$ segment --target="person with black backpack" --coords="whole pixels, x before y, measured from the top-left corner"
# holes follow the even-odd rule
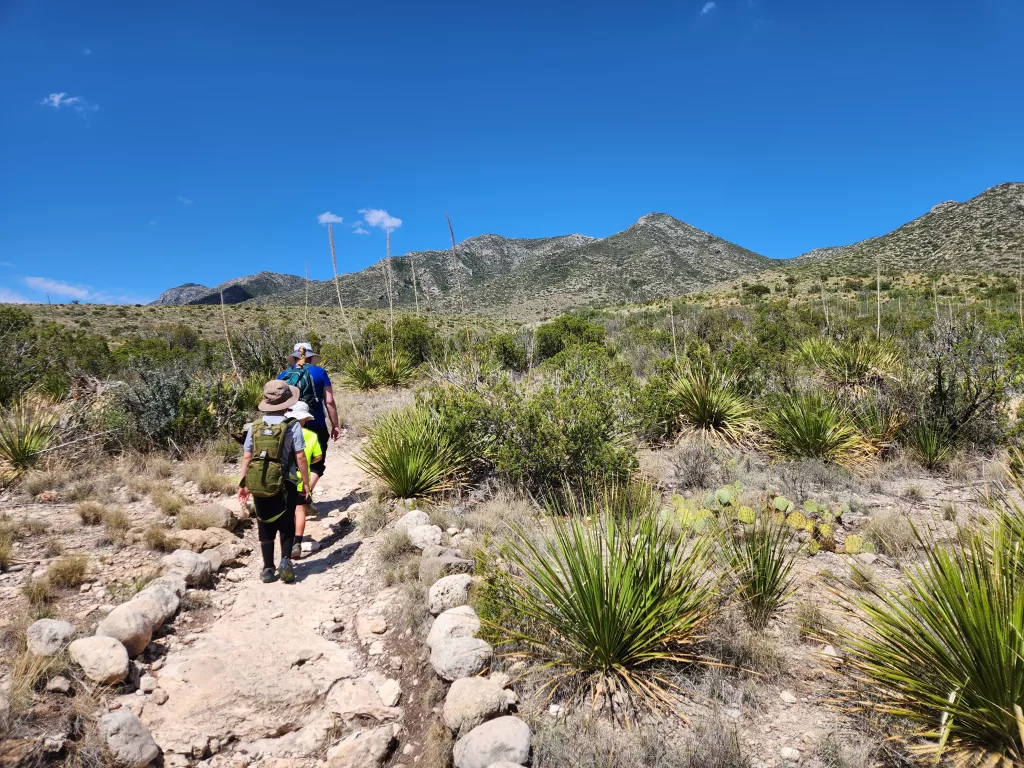
[[[308,486],[311,500],[313,491],[325,470],[325,462],[329,439],[336,441],[340,438],[340,426],[330,378],[326,370],[318,365],[321,359],[308,342],[300,342],[295,344],[292,352],[289,357],[289,366],[276,377],[299,389],[300,399],[308,405],[313,417],[307,428],[317,434],[322,451],[320,460],[309,466],[311,482]],[[305,508],[314,515],[316,511],[311,502]]]
[[[294,477],[301,478],[303,489],[311,487],[301,422],[286,417],[286,412],[299,401],[299,389],[279,380],[273,380],[264,385],[263,398],[257,407],[263,414],[261,422],[252,425],[245,436],[238,499],[243,506],[253,497],[263,564],[261,579],[266,583],[279,578],[286,583],[294,582],[294,569],[290,558],[296,530],[295,515],[297,504],[308,503],[308,490],[303,491],[301,499]],[[276,575],[274,569],[275,538],[280,537],[282,557]]]

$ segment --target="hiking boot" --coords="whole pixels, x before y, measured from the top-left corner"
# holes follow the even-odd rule
[[[266,583],[270,583],[276,580],[276,577],[273,568],[264,568],[261,574],[261,578],[262,582]]]
[[[302,558],[301,548],[301,544],[295,544],[291,551],[291,560],[297,560]]]
[[[307,518],[313,518],[317,517],[319,513],[317,508],[311,498],[310,500],[305,506],[305,514]]]
[[[278,572],[280,579],[285,583],[292,583],[296,579],[291,561],[288,557],[284,557],[280,562]]]

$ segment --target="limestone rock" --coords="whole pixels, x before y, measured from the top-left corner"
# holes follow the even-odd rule
[[[143,691],[143,693],[152,693],[157,689],[158,685],[157,679],[151,675],[146,674],[141,677],[139,683],[139,690]]]
[[[418,571],[420,580],[425,583],[433,583],[444,576],[461,573],[470,573],[473,569],[473,561],[449,554],[443,554],[439,556],[428,556],[424,555],[420,560]]]
[[[176,531],[174,537],[181,543],[184,548],[197,553],[226,544],[240,544],[239,540],[232,533],[222,528],[213,527],[203,530],[195,529]]]
[[[176,592],[166,585],[149,586],[134,597],[130,603],[150,620],[154,631],[172,618],[180,607],[180,601]]]
[[[452,608],[467,604],[469,597],[469,589],[473,578],[467,574],[455,574],[441,578],[430,587],[428,595],[428,607],[431,613],[435,615]]]
[[[480,630],[480,620],[471,606],[460,606],[445,611],[438,615],[431,627],[426,640],[427,646],[432,649],[436,644],[449,639],[461,637],[471,637]]]
[[[487,668],[493,654],[493,648],[484,640],[471,637],[456,637],[438,643],[431,649],[430,661],[436,673],[442,678],[448,681],[453,681],[478,675]]]
[[[216,547],[202,551],[200,556],[206,558],[210,563],[213,574],[219,572],[223,565],[223,556],[217,547]]]
[[[58,675],[49,680],[46,685],[46,691],[56,693],[69,693],[71,689],[71,682],[65,677]]]
[[[240,558],[249,552],[249,548],[237,541],[224,541],[212,548],[220,553],[223,565],[228,566],[235,566],[240,564]]]
[[[780,757],[783,761],[796,763],[800,761],[801,757],[801,751],[792,747],[783,747],[780,751]]]
[[[356,616],[355,629],[358,638],[364,640],[377,635],[381,635],[385,633],[387,629],[387,623],[385,617],[375,614],[362,612]]]
[[[419,550],[431,545],[440,545],[442,540],[442,532],[439,527],[427,524],[414,527],[408,529],[407,533],[410,543]]]
[[[188,586],[202,586],[210,580],[212,573],[210,561],[193,552],[186,550],[177,550],[169,555],[163,557],[161,561],[163,565],[165,574],[175,574],[181,576]]]
[[[201,507],[201,512],[204,516],[208,517],[212,523],[211,527],[222,529],[229,531],[233,531],[238,522],[231,510],[224,506],[219,504],[212,504]]]
[[[184,597],[187,591],[188,585],[182,576],[175,574],[166,574],[149,582],[146,586],[140,593],[140,595],[158,587],[165,587],[174,593],[179,599]]]
[[[73,641],[68,647],[68,652],[72,661],[80,666],[87,677],[94,682],[105,684],[112,684],[123,681],[128,676],[129,664],[128,652],[116,638],[105,636],[92,636]]]
[[[325,710],[339,716],[344,720],[350,720],[354,718],[373,718],[379,722],[398,718],[403,713],[401,709],[385,706],[371,682],[364,678],[355,680],[342,680],[335,684],[324,704]]]
[[[408,531],[414,528],[425,525],[429,525],[429,516],[421,510],[412,510],[395,522],[394,529],[400,531]]]
[[[398,681],[393,679],[387,679],[382,683],[375,686],[379,697],[385,707],[395,707],[399,702],[401,698],[401,687]]]
[[[96,636],[105,636],[114,638],[122,644],[130,657],[138,656],[152,640],[152,632],[156,628],[151,618],[138,607],[134,600],[117,607],[97,625]]]
[[[507,762],[521,765],[526,763],[530,754],[531,735],[529,727],[523,720],[513,716],[505,716],[487,722],[475,728],[456,742],[454,750],[455,768],[490,768],[494,763]]]
[[[347,737],[327,752],[326,768],[378,768],[382,766],[394,743],[394,728],[390,724],[370,730],[357,731]]]
[[[98,724],[99,731],[111,755],[113,765],[117,768],[144,768],[159,756],[159,750],[148,729],[130,712],[123,708],[102,716]]]
[[[67,621],[48,619],[40,619],[29,626],[26,632],[26,637],[28,649],[33,655],[46,657],[54,656],[64,649],[74,638],[76,633],[75,627]]]
[[[507,713],[514,702],[514,694],[489,680],[474,677],[455,680],[447,693],[442,714],[445,724],[456,733],[465,733],[489,720]]]

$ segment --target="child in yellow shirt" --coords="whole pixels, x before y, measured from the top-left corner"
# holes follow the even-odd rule
[[[302,425],[302,432],[305,445],[304,449],[309,467],[322,458],[322,451],[317,434],[304,426],[314,417],[305,402],[300,400],[285,413],[286,419],[294,419]],[[302,545],[306,516],[306,506],[300,503],[295,506],[295,537],[291,555],[292,559],[302,559]],[[296,485],[300,500],[303,496],[304,489],[302,481],[298,477]]]

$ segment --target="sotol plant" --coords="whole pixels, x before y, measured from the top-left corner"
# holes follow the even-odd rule
[[[53,445],[57,438],[57,427],[59,418],[55,413],[27,404],[18,404],[0,415],[0,458],[17,472],[21,472],[33,466],[39,458],[40,453]]]
[[[754,629],[763,629],[792,594],[792,573],[795,560],[800,548],[797,541],[799,528],[786,522],[778,523],[768,513],[761,513],[749,524],[738,522],[724,529],[722,548],[728,576],[741,601],[741,606],[748,621]],[[794,511],[791,515],[801,514]]]
[[[392,494],[399,498],[415,498],[429,495],[451,488],[470,464],[470,457],[448,437],[435,414],[424,407],[414,407],[387,414],[368,430],[369,438],[362,454],[356,457],[357,464],[370,474],[384,483]]]
[[[703,367],[696,367],[679,373],[670,389],[670,394],[678,408],[680,421],[685,426],[716,438],[737,441],[749,436],[752,428],[752,407],[723,373],[714,369]]]
[[[811,458],[839,464],[855,464],[867,458],[869,452],[851,417],[834,398],[815,391],[805,392],[794,392],[783,396],[765,415],[765,425],[772,438],[773,446],[778,453],[789,458]]]

